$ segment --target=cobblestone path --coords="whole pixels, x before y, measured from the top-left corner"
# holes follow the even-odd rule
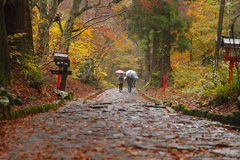
[[[207,119],[193,117],[179,114],[174,112],[167,107],[156,105],[140,96],[135,89],[129,95],[125,87],[122,94],[116,88],[105,91],[92,100],[85,101],[81,99],[70,102],[57,110],[16,120],[15,124],[2,126],[5,133],[0,139],[0,159],[15,159],[19,160],[30,159],[103,159],[126,160],[137,159],[141,160],[152,159],[202,159],[206,160],[217,159],[240,159],[240,135],[238,131],[228,129],[219,122],[208,121]]]

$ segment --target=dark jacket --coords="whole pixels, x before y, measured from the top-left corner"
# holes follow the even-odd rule
[[[119,75],[118,80],[121,84],[122,83],[124,82],[124,78],[123,75]]]
[[[126,80],[128,84],[132,84],[134,79],[135,78],[129,77],[127,77]]]

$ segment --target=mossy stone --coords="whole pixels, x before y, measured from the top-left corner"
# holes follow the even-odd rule
[[[187,108],[184,108],[183,113],[187,115],[191,115],[191,110]]]
[[[6,96],[8,93],[6,89],[2,87],[0,89],[0,96]]]
[[[225,124],[231,124],[231,125],[235,124],[235,119],[233,115],[234,114],[229,113],[227,114],[223,114],[221,118],[221,122]]]
[[[215,121],[219,121],[220,122],[222,118],[222,115],[216,113],[212,113],[212,115],[211,119]]]
[[[240,126],[240,117],[235,117],[235,125]]]
[[[18,98],[14,98],[14,104],[17,105],[23,105],[23,103],[22,99]]]
[[[213,113],[209,112],[206,114],[206,118],[211,119],[212,119],[213,115]]]
[[[11,105],[14,105],[14,97],[10,94],[9,93],[5,96],[7,96]]]
[[[198,116],[201,117],[205,118],[207,113],[209,112],[205,110],[202,110],[198,109]]]

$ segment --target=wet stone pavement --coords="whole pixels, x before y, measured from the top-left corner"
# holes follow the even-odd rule
[[[157,105],[145,99],[134,89],[132,93],[127,93],[126,87],[121,94],[116,88],[105,91],[92,100],[85,100],[79,99],[68,103],[57,110],[16,120],[15,124],[2,126],[5,133],[0,139],[0,159],[15,159],[19,160],[26,159],[104,159],[125,160],[138,159],[142,160],[149,159],[202,159],[206,160],[217,159],[240,159],[240,135],[238,131],[228,129],[219,122],[209,121],[206,119],[188,116],[176,113],[168,107]]]

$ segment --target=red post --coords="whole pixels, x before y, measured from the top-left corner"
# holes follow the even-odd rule
[[[61,75],[58,75],[57,83],[57,87],[59,90],[60,83],[60,79]],[[61,67],[59,67],[59,71],[61,71]]]
[[[163,76],[163,91],[165,91],[165,76]]]
[[[229,78],[228,83],[232,83],[231,82],[233,76],[233,73],[234,61],[230,61],[229,66]]]

